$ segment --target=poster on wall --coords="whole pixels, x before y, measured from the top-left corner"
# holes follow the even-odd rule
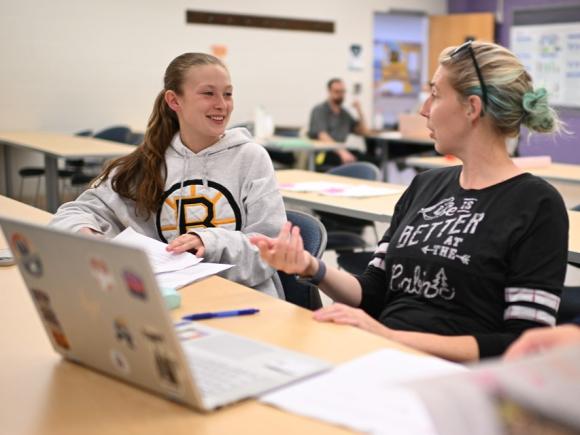
[[[362,49],[362,45],[358,44],[351,44],[349,48],[348,61],[348,69],[352,71],[363,71]]]
[[[375,41],[374,66],[374,76],[375,88],[378,95],[383,97],[390,96],[417,96],[421,90],[422,50],[422,44],[416,42],[390,41]]]
[[[534,87],[544,87],[548,92],[550,104],[567,107],[580,107],[580,23],[567,23],[565,24],[550,24],[513,26],[511,30],[511,47],[514,52],[522,61],[526,69],[534,79]]]

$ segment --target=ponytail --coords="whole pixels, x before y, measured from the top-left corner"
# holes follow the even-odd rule
[[[153,110],[149,119],[143,142],[135,151],[128,155],[115,160],[108,165],[95,183],[95,187],[107,179],[114,169],[111,182],[113,190],[121,196],[134,201],[137,215],[146,215],[156,211],[164,191],[165,179],[167,171],[165,160],[165,153],[170,144],[173,137],[179,130],[179,124],[175,113],[170,109],[165,101],[165,90],[162,90],[155,99]]]

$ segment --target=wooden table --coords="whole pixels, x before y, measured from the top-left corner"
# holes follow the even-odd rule
[[[261,144],[266,148],[274,151],[289,152],[299,151],[307,154],[307,160],[306,169],[313,172],[315,169],[315,157],[319,152],[334,151],[340,149],[358,149],[358,147],[350,146],[345,143],[340,143],[326,142],[318,140],[313,140],[306,138],[292,137],[274,136],[266,139],[256,139],[257,143]]]
[[[523,170],[548,180],[559,181],[571,183],[580,183],[580,165],[556,163],[551,163],[549,166],[537,168],[523,168]],[[462,163],[457,158],[439,157],[410,157],[406,159],[406,164],[409,166],[428,169],[461,165]]]
[[[0,330],[2,353],[0,384],[3,399],[0,408],[0,421],[2,433],[14,435],[102,435],[217,434],[346,434],[347,430],[303,417],[287,413],[250,399],[210,414],[201,414],[62,359],[52,349],[16,266],[0,268],[0,317],[4,326]],[[213,277],[182,289],[182,307],[172,312],[174,319],[193,311],[213,311],[227,307],[254,306],[260,309],[260,315],[209,320],[208,325],[305,353],[337,364],[382,348],[409,349],[353,327],[319,323],[313,320],[309,311],[218,277]],[[0,196],[1,213],[40,223],[47,223],[52,215]],[[0,248],[5,246],[5,240],[0,235]]]
[[[371,181],[301,170],[277,170],[276,175],[279,184],[286,183],[320,181],[350,184],[363,184],[394,189],[398,189],[399,193],[387,195],[363,198],[328,196],[314,193],[296,192],[281,190],[284,201],[288,205],[294,205],[356,218],[382,222],[389,222],[393,214],[396,203],[407,186]]]
[[[55,212],[59,204],[58,181],[58,158],[76,159],[89,158],[110,158],[125,155],[135,150],[136,147],[105,140],[87,137],[73,136],[64,134],[44,132],[0,132],[0,145],[2,145],[4,157],[4,173],[7,196],[13,196],[13,190],[11,174],[12,170],[11,148],[20,148],[43,153],[46,173],[46,198],[48,211]]]

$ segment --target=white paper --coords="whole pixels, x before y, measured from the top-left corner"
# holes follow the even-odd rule
[[[386,349],[372,353],[339,366],[331,371],[316,377],[263,396],[261,401],[288,411],[344,426],[356,430],[376,434],[388,433],[429,435],[437,433],[425,405],[415,393],[399,384],[406,382],[465,371],[465,367],[433,357],[413,355],[390,349]]]
[[[200,279],[216,274],[233,266],[228,264],[204,263],[200,263],[193,266],[177,271],[159,273],[155,275],[157,282],[160,287],[176,288],[180,288]]]
[[[350,197],[367,197],[391,195],[401,193],[402,189],[396,188],[379,187],[363,184],[349,184],[319,181],[309,182],[287,183],[279,184],[279,188],[283,190],[299,192],[307,192],[316,193],[329,196]]]
[[[141,234],[129,227],[116,236],[113,240],[125,245],[139,248],[146,253],[155,274],[180,270],[197,264],[203,260],[188,252],[177,254],[171,253],[166,251],[167,244]]]

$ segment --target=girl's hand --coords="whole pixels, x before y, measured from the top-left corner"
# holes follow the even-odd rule
[[[291,222],[286,222],[284,225],[277,238],[270,238],[263,235],[255,235],[250,237],[250,241],[259,248],[262,259],[276,269],[291,274],[299,274],[305,276],[311,276],[315,273],[318,266],[317,262],[308,252],[304,250],[303,241],[300,235],[300,228],[296,226],[292,227]]]
[[[204,257],[205,248],[203,242],[199,236],[195,234],[191,233],[187,233],[179,236],[168,244],[166,251],[177,254],[189,251],[198,257]]]
[[[99,237],[103,237],[103,234],[88,227],[82,227],[82,228],[78,230],[78,233],[86,235]]]

